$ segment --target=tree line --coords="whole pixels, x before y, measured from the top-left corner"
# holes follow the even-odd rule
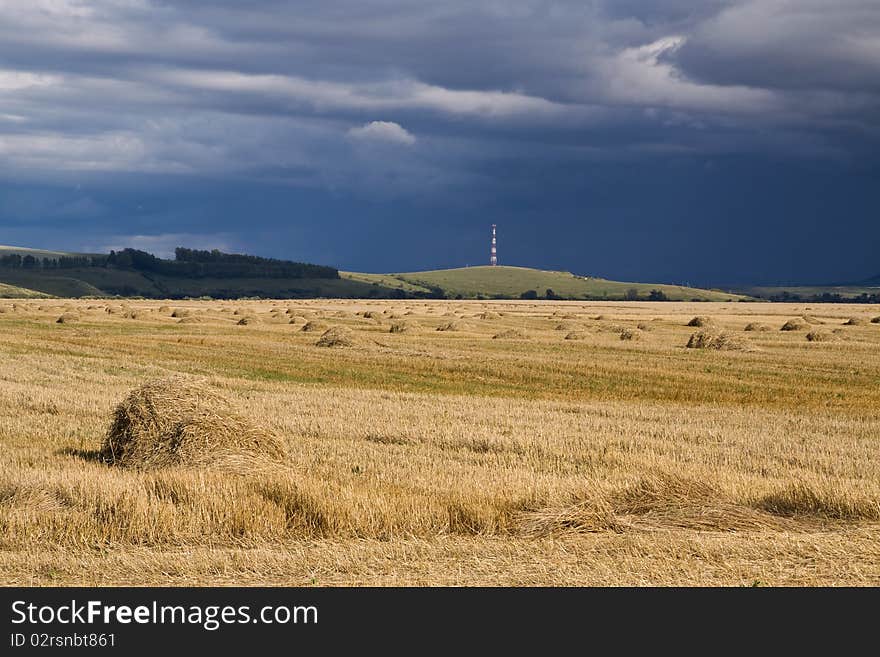
[[[239,254],[230,254],[215,250],[197,250],[179,247],[175,250],[175,260],[162,259],[146,252],[130,248],[99,255],[78,255],[47,257],[36,257],[32,255],[8,254],[0,257],[0,267],[30,270],[49,270],[97,267],[144,272],[175,277],[198,278],[306,278],[339,279],[338,270],[332,267]]]

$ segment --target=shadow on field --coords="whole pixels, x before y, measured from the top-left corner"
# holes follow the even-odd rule
[[[60,455],[73,457],[85,461],[90,462],[105,463],[104,459],[100,450],[79,449],[73,448],[64,448],[57,451],[56,454]]]

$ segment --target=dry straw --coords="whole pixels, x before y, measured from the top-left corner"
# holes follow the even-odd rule
[[[250,464],[261,461],[276,462],[284,459],[286,450],[283,440],[275,434],[240,415],[226,398],[202,381],[179,376],[149,381],[130,392],[114,409],[111,423],[101,449],[104,460],[113,465],[141,469],[176,466],[191,467],[210,465]]]
[[[687,344],[687,348],[700,349],[723,350],[744,350],[748,348],[746,344],[734,337],[733,335],[723,331],[704,330],[692,334]]]

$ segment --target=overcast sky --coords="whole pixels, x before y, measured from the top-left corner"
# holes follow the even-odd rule
[[[177,245],[242,251],[367,271],[407,271],[487,262],[489,224],[498,223],[500,262],[629,280],[713,283],[860,280],[880,272],[880,3],[876,0],[453,0],[428,3],[399,0],[0,0],[0,244],[99,251],[132,245],[165,256]]]

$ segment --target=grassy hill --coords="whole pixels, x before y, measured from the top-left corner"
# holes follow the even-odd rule
[[[0,283],[0,298],[13,299],[46,298],[51,296],[40,292],[8,284]]]
[[[395,288],[405,293],[442,293],[445,297],[478,298],[519,298],[522,293],[532,290],[540,297],[545,297],[549,288],[558,297],[572,299],[624,299],[634,289],[639,297],[646,299],[652,290],[660,290],[669,300],[729,301],[743,298],[742,296],[718,291],[663,284],[633,283],[613,281],[597,278],[577,276],[568,272],[548,271],[520,267],[500,266],[473,267],[431,271],[391,274],[366,274],[350,272],[339,272],[343,278]]]
[[[304,265],[305,269],[279,270],[251,276],[265,266],[280,267],[299,264],[257,259],[252,268],[230,273],[229,269],[204,270],[199,263],[160,260],[140,251],[140,263],[103,262],[109,256],[0,246],[0,258],[13,255],[63,261],[65,266],[0,266],[0,295],[19,297],[41,295],[62,297],[115,296],[157,298],[211,297],[216,298],[262,297],[267,298],[312,298],[316,297],[361,298],[427,297],[442,298],[520,298],[525,293],[533,298],[588,299],[648,299],[652,291],[670,300],[728,301],[744,297],[724,292],[663,284],[631,283],[577,276],[570,273],[507,266],[493,267],[488,266],[393,274],[337,273],[335,269]],[[235,256],[221,255],[229,266],[241,267]]]
[[[755,297],[777,301],[791,300],[816,301],[869,301],[875,303],[880,302],[880,279],[873,279],[863,284],[849,285],[814,286],[757,286],[742,288],[736,291]]]

